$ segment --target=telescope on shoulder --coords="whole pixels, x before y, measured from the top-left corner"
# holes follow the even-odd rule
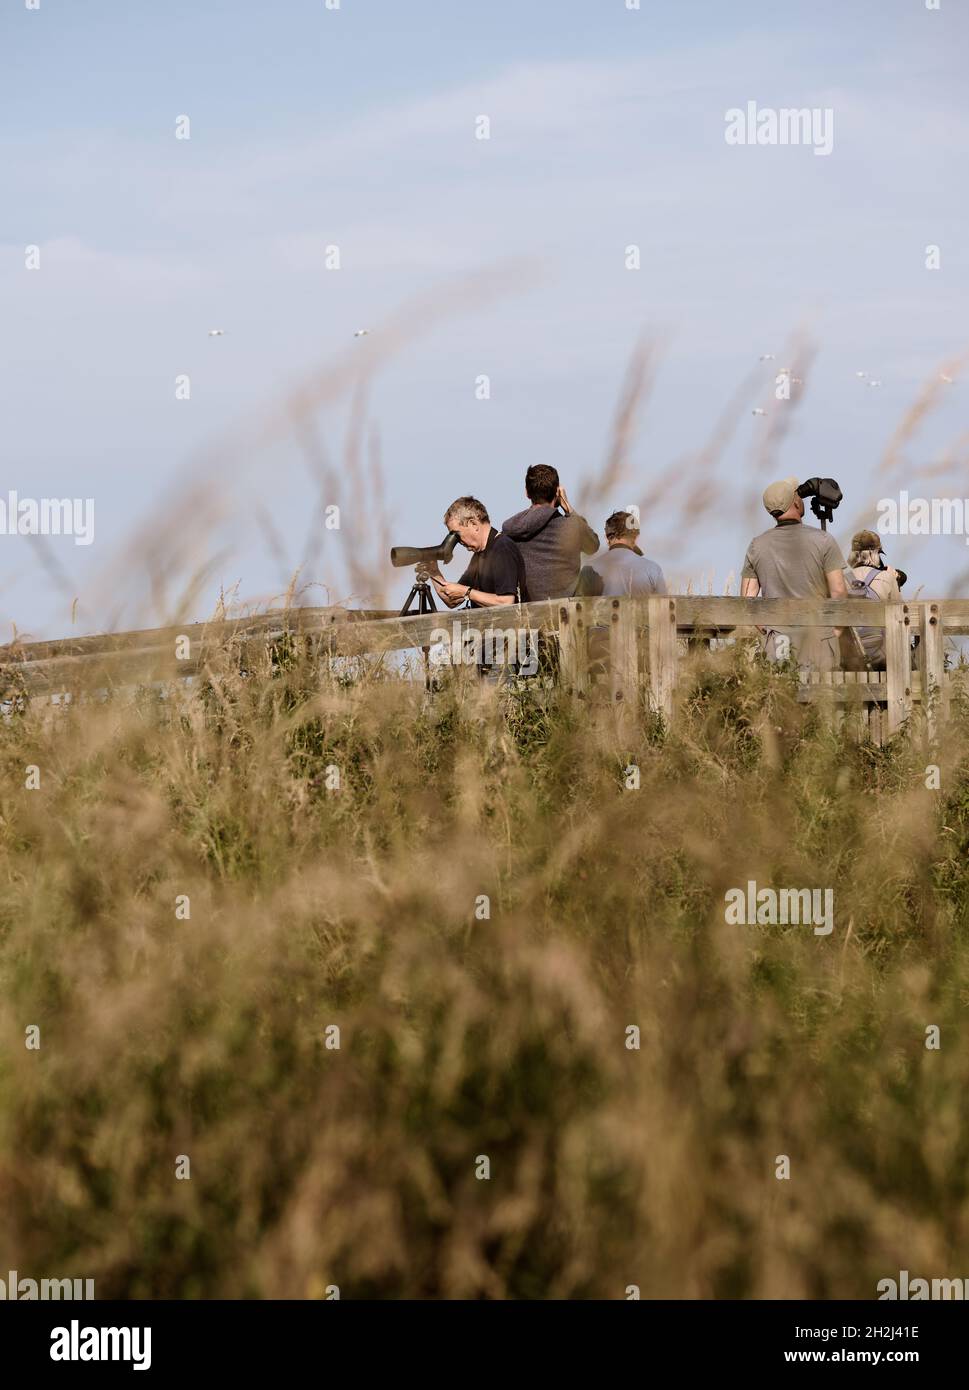
[[[423,548],[398,546],[391,549],[390,556],[391,564],[395,567],[407,567],[413,565],[427,565],[447,563],[451,560],[455,546],[459,538],[455,531],[449,531],[444,541],[439,545]]]

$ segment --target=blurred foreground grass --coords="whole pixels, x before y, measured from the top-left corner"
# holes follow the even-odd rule
[[[243,680],[228,666],[200,690],[27,711],[0,727],[0,1270],[95,1278],[98,1297],[320,1297],[335,1284],[343,1297],[623,1298],[634,1283],[646,1297],[876,1297],[876,1282],[906,1268],[926,1277],[969,1275],[969,1046],[969,712],[958,706],[944,745],[930,758],[916,737],[882,748],[846,742],[795,701],[788,678],[747,664],[739,650],[696,659],[672,734],[643,713],[633,734],[620,736],[606,711],[575,709],[548,690],[496,691],[459,672],[430,700],[419,684],[382,676],[330,682],[293,659]],[[835,929],[725,925],[724,893],[752,879],[762,886],[833,888]],[[941,790],[926,789],[927,762],[941,766]],[[774,1177],[778,1155],[790,1157],[790,1181]],[[175,1178],[178,1156],[190,1158],[190,1181]],[[928,1026],[941,1028],[939,1050],[925,1048]],[[40,788],[26,790],[27,767],[39,768]]]

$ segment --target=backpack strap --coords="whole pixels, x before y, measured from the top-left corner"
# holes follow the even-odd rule
[[[873,599],[877,597],[871,590],[876,578],[884,571],[876,567],[869,566],[869,576],[866,581],[862,581],[866,598]]]

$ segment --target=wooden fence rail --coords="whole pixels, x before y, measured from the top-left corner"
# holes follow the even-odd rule
[[[885,628],[886,669],[803,673],[801,698],[827,703],[837,719],[859,711],[869,732],[880,741],[896,732],[921,704],[930,736],[946,716],[952,676],[945,671],[945,637],[969,635],[969,600],[930,600],[882,604],[866,600],[770,600],[684,595],[644,598],[576,598],[472,610],[448,610],[403,618],[388,613],[330,608],[280,610],[229,620],[44,642],[14,642],[0,649],[0,678],[8,699],[12,691],[48,696],[82,687],[170,681],[200,673],[227,647],[269,643],[288,633],[313,639],[322,657],[344,657],[428,648],[443,637],[459,640],[468,632],[511,635],[553,633],[558,639],[560,682],[580,699],[594,689],[605,690],[617,707],[631,708],[644,686],[651,706],[671,719],[681,657],[691,643],[753,634],[756,626],[789,629],[822,626]],[[913,670],[913,636],[919,637]]]
[[[589,635],[608,633],[607,682],[614,702],[629,704],[644,684],[652,707],[671,719],[680,660],[691,641],[754,635],[757,626],[781,629],[811,628],[816,626],[885,628],[886,669],[801,673],[801,699],[830,706],[835,723],[856,712],[869,735],[878,743],[897,732],[921,704],[931,737],[946,714],[952,677],[945,670],[944,638],[969,635],[969,600],[932,600],[883,604],[867,600],[769,600],[714,596],[675,596],[640,598],[580,598],[478,610],[462,610],[366,623],[336,637],[337,649],[345,653],[425,646],[442,636],[502,629],[539,629],[558,633],[561,683],[582,699],[590,689]]]

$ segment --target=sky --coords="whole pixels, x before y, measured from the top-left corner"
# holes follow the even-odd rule
[[[447,503],[468,492],[482,498],[496,525],[522,507],[526,466],[552,462],[596,529],[616,506],[641,504],[644,546],[677,589],[734,591],[748,539],[769,524],[759,494],[773,477],[834,475],[846,495],[832,528],[843,549],[886,496],[969,497],[966,469],[969,324],[967,10],[958,0],[821,0],[809,6],[699,0],[506,0],[446,5],[440,0],[143,0],[0,0],[0,371],[4,448],[0,499],[92,499],[94,541],[0,533],[0,627],[44,638],[210,616],[217,602],[279,603],[297,568],[299,601],[399,605],[411,576],[388,566],[388,546],[437,543]],[[963,535],[886,537],[885,550],[927,597],[969,592],[969,551]],[[833,146],[727,143],[726,112],[754,102],[760,112],[800,107],[831,113]],[[599,487],[630,362],[642,342],[652,367],[623,451],[625,472]],[[778,401],[776,373],[787,364],[804,383]]]

